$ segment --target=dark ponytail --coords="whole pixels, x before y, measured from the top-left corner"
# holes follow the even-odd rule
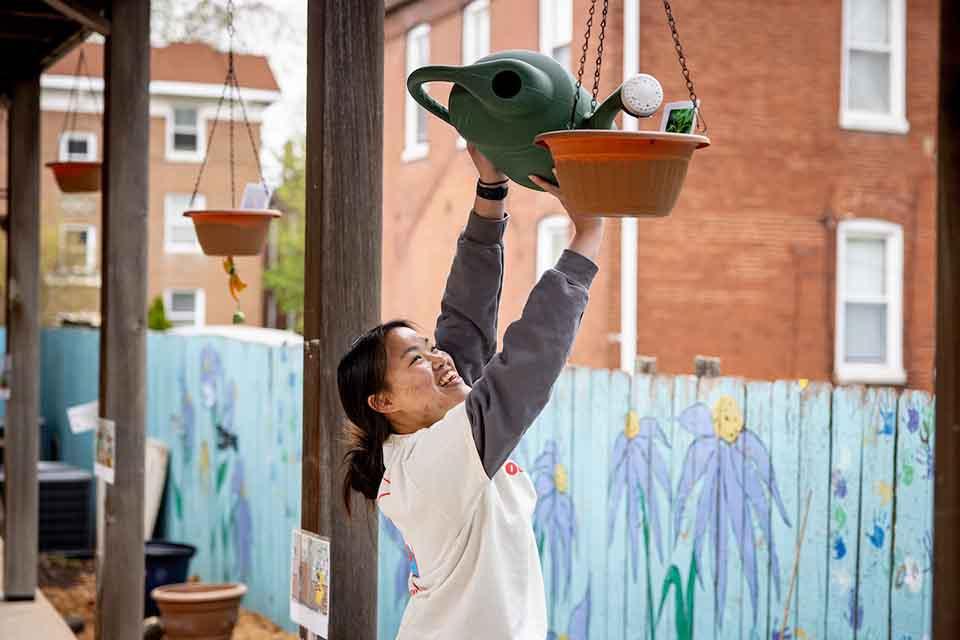
[[[396,320],[378,326],[358,338],[340,361],[337,371],[337,383],[342,406],[349,421],[344,430],[344,438],[347,449],[343,459],[346,469],[342,490],[343,498],[347,513],[351,513],[351,491],[357,491],[370,501],[375,501],[384,473],[383,445],[392,431],[391,425],[386,416],[370,407],[368,403],[369,396],[387,389],[386,376],[388,366],[386,344],[387,335],[393,330],[399,328],[415,329],[411,322]]]

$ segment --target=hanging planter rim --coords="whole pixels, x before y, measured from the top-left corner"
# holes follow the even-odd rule
[[[204,210],[188,210],[182,215],[201,223],[222,223],[238,225],[257,225],[262,224],[264,218],[271,219],[281,217],[281,212],[273,209],[206,209]]]
[[[46,163],[45,166],[51,169],[55,170],[62,167],[65,168],[88,169],[98,167],[102,164],[98,161],[52,161]]]
[[[549,149],[550,141],[574,141],[582,143],[589,142],[601,142],[620,146],[642,142],[655,143],[660,142],[687,147],[691,145],[698,149],[710,146],[711,142],[707,136],[696,134],[686,134],[658,131],[637,131],[579,129],[575,130],[558,130],[541,133],[535,137],[534,142],[539,145]],[[602,154],[605,150],[598,148],[597,152]]]

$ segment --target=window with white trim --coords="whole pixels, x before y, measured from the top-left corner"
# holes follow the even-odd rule
[[[490,17],[488,0],[474,0],[463,9],[463,17],[462,65],[472,64],[490,53]],[[458,135],[457,148],[466,149],[466,140]]]
[[[166,289],[163,295],[165,310],[168,320],[175,326],[201,326],[205,324],[205,291],[201,289]]]
[[[571,235],[571,227],[569,217],[562,214],[554,214],[542,218],[537,225],[536,277],[537,282],[545,271],[554,267],[569,243]]]
[[[540,22],[540,46],[541,52],[552,57],[564,67],[570,70],[571,60],[571,46],[573,31],[572,0],[540,0],[539,10]]]
[[[60,226],[59,243],[59,266],[61,271],[76,274],[89,274],[94,272],[96,268],[96,227],[92,225],[67,223]]]
[[[903,359],[903,235],[901,225],[879,220],[856,219],[842,221],[838,226],[837,237],[836,329],[835,334],[835,375],[839,383],[903,384],[906,380]]]
[[[426,157],[429,151],[428,134],[428,112],[415,101],[408,91],[405,91],[405,121],[404,125],[405,147],[402,156],[402,161],[410,161]],[[406,38],[406,73],[408,77],[415,69],[429,64],[429,42],[430,26],[426,24],[421,24],[408,31]]]
[[[89,132],[68,131],[61,134],[59,141],[59,161],[63,162],[76,161],[85,161],[89,162],[96,161],[97,157],[97,137],[95,133]]]
[[[198,161],[202,160],[204,141],[203,123],[198,108],[194,106],[179,105],[173,107],[168,115],[167,122],[167,158],[173,160]]]
[[[894,133],[906,133],[909,129],[906,112],[906,0],[843,0],[842,84],[841,93],[840,124],[843,128]]]
[[[201,194],[197,195],[192,205],[190,201],[190,194],[174,193],[167,193],[164,199],[164,253],[186,253],[193,254],[202,253],[192,219],[183,216],[184,212],[191,209],[204,209],[206,205],[205,197]]]

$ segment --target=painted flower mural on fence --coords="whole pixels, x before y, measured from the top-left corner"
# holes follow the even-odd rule
[[[716,611],[723,612],[726,596],[729,537],[733,533],[747,580],[754,617],[756,616],[759,591],[757,572],[755,521],[770,549],[771,576],[778,595],[780,590],[780,567],[775,548],[768,543],[772,540],[771,502],[775,502],[780,515],[786,526],[791,526],[782,501],[768,451],[757,435],[745,427],[743,416],[735,400],[729,396],[722,396],[716,402],[712,411],[703,403],[694,404],[682,412],[678,419],[681,426],[695,437],[685,455],[674,508],[674,521],[677,538],[681,533],[685,506],[695,486],[703,481],[696,509],[694,528],[694,555],[697,565],[701,567],[700,552],[709,525],[712,543],[712,568],[716,582],[715,597]],[[717,624],[722,626],[723,616],[717,615]]]
[[[659,440],[662,446],[669,449],[670,445],[655,418],[647,417],[641,419],[632,411],[627,414],[625,429],[617,436],[612,454],[612,468],[609,485],[609,534],[611,539],[619,512],[622,498],[626,503],[626,521],[634,582],[638,577],[639,537],[641,533],[641,498],[646,495],[646,517],[653,531],[653,536],[658,555],[662,560],[661,529],[658,501],[652,498],[655,485],[659,485],[670,504],[672,497],[672,488],[668,467],[655,441]]]
[[[542,558],[548,546],[552,570],[551,577],[551,593],[556,594],[558,580],[562,580],[563,594],[568,594],[572,572],[573,541],[576,530],[574,506],[569,491],[569,479],[567,470],[560,460],[559,448],[555,440],[547,441],[541,454],[537,457],[531,470],[537,495],[537,502],[533,517],[534,531],[540,553]]]
[[[584,597],[571,613],[569,622],[566,634],[550,631],[547,635],[547,640],[588,640],[589,634],[589,625],[591,600],[590,585],[588,584]]]

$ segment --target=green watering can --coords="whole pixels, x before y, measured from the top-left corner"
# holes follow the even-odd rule
[[[496,166],[515,182],[532,189],[541,190],[527,178],[533,174],[554,182],[553,172],[554,161],[548,150],[534,143],[534,137],[545,132],[569,129],[576,95],[579,90],[573,129],[605,130],[613,128],[615,118],[621,109],[639,117],[652,115],[661,105],[663,94],[659,82],[652,76],[641,74],[627,81],[590,113],[592,96],[583,89],[566,69],[552,58],[537,52],[522,50],[509,50],[486,56],[473,64],[461,67],[435,65],[418,68],[408,76],[407,87],[414,99],[427,110],[454,126],[463,138],[472,143]],[[426,94],[424,84],[437,81],[454,83],[447,108]]]

